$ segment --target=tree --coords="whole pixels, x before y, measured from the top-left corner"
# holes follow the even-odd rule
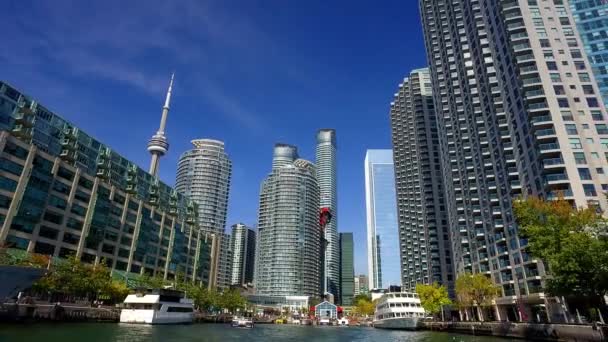
[[[448,292],[445,286],[440,286],[437,282],[430,285],[422,284],[416,284],[416,291],[420,298],[422,307],[424,308],[426,312],[435,315],[441,311],[444,306],[453,304],[451,303],[453,302],[449,299]]]
[[[354,309],[354,313],[360,316],[365,316],[367,317],[373,315],[375,311],[375,303],[370,300],[372,299],[367,296],[359,297],[358,295],[358,299],[355,302]]]
[[[572,207],[570,203],[562,198],[554,201],[546,201],[533,197],[515,201],[514,207],[516,219],[523,237],[527,238],[529,243],[527,248],[532,255],[542,259],[550,272],[546,279],[546,289],[549,294],[557,296],[569,296],[583,298],[590,304],[598,305],[603,302],[603,296],[608,293],[608,242],[606,231],[606,221],[593,207],[577,209]]]
[[[219,306],[222,308],[227,309],[230,313],[234,313],[238,309],[243,309],[246,307],[247,303],[246,299],[243,297],[237,289],[230,289],[225,291],[220,295]]]
[[[455,287],[457,302],[460,308],[465,310],[465,313],[468,318],[468,308],[477,307],[479,317],[481,321],[484,321],[484,317],[482,307],[491,305],[493,300],[497,297],[501,289],[493,283],[488,277],[483,274],[477,273],[476,274],[464,273],[459,276],[456,280]]]

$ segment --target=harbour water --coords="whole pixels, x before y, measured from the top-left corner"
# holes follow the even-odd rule
[[[402,342],[494,342],[507,340],[490,337],[481,337],[434,332],[420,332],[382,330],[371,328],[347,327],[320,327],[285,325],[258,325],[253,329],[244,329],[232,328],[227,325],[213,324],[180,325],[174,326],[153,326],[101,323],[79,323],[49,324],[22,324],[0,325],[0,342],[70,342],[74,341],[95,342],[140,342],[144,341],[159,342],[163,341],[180,342],[198,341],[211,342],[217,342],[238,341],[242,342],[275,341],[304,342],[319,341]]]

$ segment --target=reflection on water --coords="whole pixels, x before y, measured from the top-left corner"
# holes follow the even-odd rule
[[[390,342],[472,342],[495,342],[503,339],[429,332],[388,331],[371,328],[321,327],[278,325],[257,325],[255,329],[244,329],[232,328],[227,325],[210,324],[167,326],[155,326],[101,323],[97,324],[89,324],[67,323],[65,324],[41,324],[31,325],[21,324],[0,326],[0,342],[69,342],[73,341],[96,342],[133,342],[150,341],[154,342],[169,341],[201,341],[210,342],[239,341],[246,342],[269,341],[309,342],[314,341],[354,341],[369,342],[373,341]]]

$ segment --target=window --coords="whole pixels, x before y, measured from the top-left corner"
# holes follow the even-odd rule
[[[597,196],[597,193],[594,185],[592,184],[583,184],[583,188],[586,196],[590,196],[593,197]]]
[[[565,127],[566,127],[566,131],[568,135],[576,135],[578,134],[577,129],[575,124],[566,124]]]
[[[582,149],[582,146],[580,138],[569,138],[570,147],[574,149]]]
[[[567,108],[569,107],[569,103],[567,98],[558,98],[558,101],[559,107],[563,108]]]
[[[562,119],[565,121],[573,121],[572,111],[561,111]]]
[[[592,110],[591,113],[593,120],[597,121],[601,121],[603,120],[603,116],[601,112],[602,111],[596,110]]]
[[[576,70],[585,70],[586,68],[585,63],[582,61],[577,61],[575,62],[574,62]]]
[[[592,177],[590,172],[588,168],[578,168],[578,170],[579,176],[581,180],[592,180]]]
[[[595,108],[599,107],[599,102],[597,98],[587,98],[587,103],[589,107],[591,107]]]
[[[600,134],[608,134],[608,125],[604,124],[596,124],[596,129],[599,135]]]
[[[561,77],[559,73],[551,73],[550,76],[552,82],[557,83],[561,82]]]
[[[582,82],[590,82],[590,78],[589,73],[585,73],[581,72],[582,73],[578,73],[579,79]]]
[[[599,174],[604,174],[604,169],[600,167],[601,168],[596,168],[596,173]]]
[[[552,61],[548,61],[547,64],[548,71],[549,70],[554,71],[558,70],[558,68],[556,62]]]
[[[575,152],[573,153],[575,160],[576,164],[580,165],[585,164],[587,164],[584,152]],[[608,158],[608,155],[607,156]]]
[[[600,143],[603,147],[608,149],[608,138],[601,138],[600,141]]]
[[[571,53],[572,58],[582,58],[582,55],[580,50],[578,49],[573,49],[572,48]]]
[[[595,94],[594,90],[592,85],[584,85],[582,86],[584,93],[585,94],[590,95]]]
[[[554,87],[553,85],[556,96],[557,95],[565,95],[565,90],[563,86],[561,85],[555,85]]]

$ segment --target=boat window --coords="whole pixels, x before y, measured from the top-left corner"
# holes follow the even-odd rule
[[[171,307],[171,306],[167,308],[167,312],[193,312],[193,309],[190,307]]]
[[[135,303],[134,303],[126,303],[125,305],[126,309],[145,310],[159,310],[161,305],[157,304]]]

